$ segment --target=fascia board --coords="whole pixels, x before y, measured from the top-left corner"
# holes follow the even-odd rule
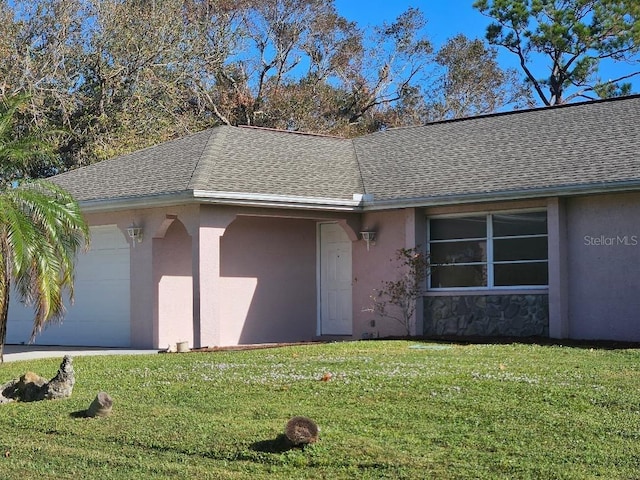
[[[191,192],[174,192],[162,194],[116,198],[78,201],[79,205],[82,211],[86,213],[96,213],[136,209],[153,208],[174,205],[179,205],[193,203],[193,197]]]
[[[478,193],[404,199],[376,200],[372,202],[363,202],[363,211],[369,211],[408,208],[445,206],[455,204],[463,204],[485,202],[522,200],[549,197],[575,196],[593,194],[617,193],[640,190],[640,181],[628,181],[566,186],[484,193]]]
[[[196,190],[192,191],[175,192],[157,195],[91,200],[78,202],[81,208],[85,213],[97,213],[105,211],[114,211],[149,208],[153,208],[194,203],[257,207],[339,211],[360,211],[364,201],[359,195],[354,195],[354,200],[308,197],[298,197],[274,195],[251,194],[232,192],[215,192]]]
[[[193,190],[194,199],[202,203],[224,204],[226,205],[259,207],[282,208],[298,208],[318,210],[347,211],[360,211],[365,200],[354,195],[354,200],[340,199],[317,197],[303,197],[268,194],[257,194],[233,192],[215,192],[200,190]]]
[[[78,202],[83,211],[90,213],[95,212],[150,208],[194,203],[273,208],[358,212],[408,208],[428,207],[485,202],[508,201],[561,196],[572,196],[592,194],[617,193],[640,190],[640,180],[565,186],[495,192],[398,199],[376,200],[373,195],[354,194],[353,200],[316,197],[303,197],[263,194],[251,194],[235,192],[215,192],[199,190],[176,192],[156,195],[83,201]]]

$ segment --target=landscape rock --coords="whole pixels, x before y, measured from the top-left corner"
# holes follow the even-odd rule
[[[19,378],[11,380],[0,387],[0,404],[9,403],[15,401],[29,402],[50,399],[66,398],[71,396],[75,380],[71,357],[67,355],[63,359],[57,374],[54,378],[47,382],[44,378],[32,372],[27,372]]]
[[[45,399],[50,399],[67,398],[71,396],[75,382],[75,377],[72,362],[72,357],[65,355],[56,376],[44,386],[43,395]]]
[[[108,393],[104,392],[99,392],[96,397],[91,404],[86,412],[86,416],[91,418],[96,417],[106,417],[110,415],[112,411],[113,400]]]

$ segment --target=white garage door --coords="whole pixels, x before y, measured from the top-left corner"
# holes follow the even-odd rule
[[[75,289],[75,303],[70,307],[66,301],[67,311],[62,324],[52,324],[36,337],[34,344],[47,345],[60,345],[125,347],[130,346],[130,256],[129,245],[116,225],[108,226],[91,227],[91,250],[85,254],[80,254],[76,264]],[[33,309],[23,306],[14,295],[10,304],[7,337],[7,344],[26,343],[29,339],[33,322]]]

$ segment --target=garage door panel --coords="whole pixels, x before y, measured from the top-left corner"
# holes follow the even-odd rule
[[[119,276],[119,278],[129,278],[129,263],[127,259],[122,259],[120,251],[112,251],[108,253],[96,252],[90,257],[82,257],[78,259],[78,270],[75,275],[83,275],[89,277],[99,276],[101,278],[109,278],[104,276],[111,273]]]
[[[112,317],[112,321],[118,321],[119,317],[124,316],[128,319],[129,306],[129,302],[123,303],[122,300],[129,292],[118,284],[115,285],[120,288],[112,288],[108,286],[107,282],[100,282],[99,286],[103,287],[101,294],[94,289],[85,288],[76,290],[74,304],[67,307],[67,316],[75,317],[86,316],[101,318],[107,320]]]
[[[88,281],[93,280],[106,281],[115,279],[128,281],[129,277],[129,262],[128,258],[122,258],[122,252],[118,250],[114,252],[109,252],[109,254],[95,253],[91,256],[81,257],[78,261],[75,276],[78,281]]]
[[[76,301],[71,306],[66,300],[67,312],[61,324],[52,324],[36,338],[35,344],[126,347],[130,345],[130,252],[128,244],[116,225],[91,227],[91,248],[89,252],[79,255],[76,263],[74,288]],[[7,343],[22,343],[28,341],[33,323],[33,309],[23,307],[14,295],[10,307],[7,337]]]

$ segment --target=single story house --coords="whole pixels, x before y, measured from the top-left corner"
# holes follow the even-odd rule
[[[621,98],[481,116],[388,130],[350,139],[257,128],[219,126],[192,135],[58,175],[52,179],[77,197],[91,227],[92,249],[78,258],[75,302],[61,325],[51,326],[35,339],[40,344],[162,348],[185,340],[192,347],[341,338],[363,338],[403,334],[403,327],[369,312],[373,291],[399,273],[392,260],[398,248],[426,247],[434,267],[416,313],[415,335],[496,335],[640,341],[640,95]],[[28,341],[33,312],[14,302],[10,309],[7,343]]]

